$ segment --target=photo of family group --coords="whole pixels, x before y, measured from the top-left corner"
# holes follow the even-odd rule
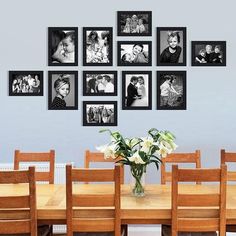
[[[186,110],[186,71],[157,71],[157,109],[162,110]]]
[[[192,66],[226,66],[226,42],[224,41],[192,41]]]
[[[62,66],[60,65],[69,66],[77,66],[78,64],[78,28],[76,27],[49,27],[48,30],[48,62],[49,66]]]
[[[117,102],[115,101],[84,101],[83,104],[83,115],[84,113],[83,120],[83,125],[86,126],[116,126],[117,124]]]
[[[184,27],[161,27],[157,28],[157,43],[158,47],[157,58],[157,65],[160,66],[186,66],[186,28]]]
[[[123,71],[122,74],[122,109],[127,110],[151,110],[152,108],[152,75],[151,71],[140,72],[136,71]]]
[[[152,31],[152,12],[150,11],[118,11],[117,18],[118,25],[117,30],[118,30],[117,35],[120,36],[151,36],[152,34],[151,29]]]
[[[43,96],[43,71],[9,71],[9,95],[12,96]]]
[[[77,110],[78,108],[78,72],[76,71],[49,71],[48,74],[48,106],[49,110]]]
[[[84,71],[83,74],[83,95],[86,96],[116,96],[117,94],[117,71]]]
[[[84,27],[83,30],[83,65],[89,66],[93,66],[98,65],[96,66],[108,65],[106,66],[112,65],[112,60],[113,56],[112,55],[112,45],[113,40],[112,33],[112,28],[110,27]]]
[[[152,42],[150,41],[118,41],[117,51],[118,59],[118,66],[151,66],[152,64],[152,60],[151,62],[152,56]]]

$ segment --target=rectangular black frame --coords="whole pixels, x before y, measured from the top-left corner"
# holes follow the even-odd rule
[[[118,113],[117,108],[117,101],[83,101],[83,126],[117,126]],[[94,105],[92,104],[97,105],[110,105],[110,104],[114,105],[114,123],[88,123],[87,120],[87,115],[86,106],[89,105]]]
[[[83,66],[112,66],[113,64],[113,27],[83,27]],[[110,47],[109,54],[109,63],[87,63],[86,60],[87,53],[86,52],[86,31],[109,31],[110,33],[109,44],[110,42],[109,49]]]
[[[152,66],[152,41],[118,41],[117,44],[117,60],[118,66]],[[143,44],[147,44],[148,46],[148,63],[128,63],[122,62],[121,55],[121,46],[122,44],[131,45]]]
[[[186,88],[187,84],[186,79],[186,71],[157,71],[157,110],[186,110],[187,104],[186,98],[187,100]],[[184,101],[182,106],[176,107],[168,107],[170,106],[165,107],[161,107],[160,90],[161,83],[160,82],[160,76],[163,74],[167,75],[171,75],[175,74],[178,75],[182,75],[183,79],[183,101]]]
[[[122,71],[122,109],[125,110],[151,110],[152,108],[152,71]],[[133,106],[127,107],[126,104],[126,98],[125,93],[126,87],[125,78],[126,80],[126,75],[130,75],[128,74],[136,75],[145,74],[143,75],[148,75],[148,81],[149,79],[148,88],[148,106]]]
[[[51,110],[78,110],[78,71],[66,71],[62,70],[60,71],[48,71],[48,109]],[[53,89],[52,80],[52,76],[53,74],[57,74],[74,75],[74,106],[67,106],[63,108],[52,108],[51,104],[52,98],[52,87]]]
[[[186,45],[187,33],[186,35],[187,28],[185,27],[157,27],[157,66],[186,66],[186,53],[187,48]],[[181,63],[168,63],[160,62],[161,54],[161,45],[160,41],[161,31],[183,31],[183,46],[182,50],[183,56],[183,62]]]
[[[194,66],[226,66],[226,41],[192,41],[191,44],[191,54],[192,52],[191,59],[191,65]],[[200,44],[206,45],[210,44],[223,46],[223,53],[224,55],[222,63],[199,63],[195,62],[196,55],[194,51],[195,51],[195,46],[198,45],[202,45]]]
[[[48,27],[48,65],[51,66],[78,66],[78,27]],[[53,63],[51,59],[51,53],[53,50],[51,43],[53,41],[52,36],[53,29],[54,30],[63,31],[75,31],[75,43],[74,41],[75,47],[75,62],[73,63]]]
[[[43,75],[43,71],[9,71],[9,96],[43,96],[43,92],[44,86],[43,87],[44,82]],[[40,92],[36,93],[32,92],[27,92],[15,93],[12,91],[12,87],[13,81],[14,80],[13,76],[28,75],[32,75],[30,74],[34,74],[39,76],[39,78],[38,78],[40,82],[39,86],[40,88]],[[23,81],[23,78],[22,79]]]
[[[152,36],[152,11],[118,11],[117,14],[117,35],[120,36]],[[125,33],[121,31],[121,14],[131,14],[135,15],[144,14],[148,14],[149,21],[148,28],[148,33]]]
[[[104,71],[83,71],[83,96],[117,96],[117,71],[111,71],[108,70]],[[113,74],[114,76],[114,92],[112,93],[88,93],[87,90],[87,86],[86,75],[89,74]]]

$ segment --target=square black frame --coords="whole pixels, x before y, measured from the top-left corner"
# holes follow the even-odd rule
[[[105,70],[107,71],[83,71],[83,96],[117,96],[117,71],[111,71]],[[86,75],[89,74],[93,75],[102,74],[110,74],[114,75],[114,92],[112,93],[88,93],[87,90],[87,86]]]
[[[120,36],[152,36],[152,11],[118,11],[117,14],[117,35]],[[122,14],[129,14],[136,15],[136,16],[140,14],[147,14],[148,16],[148,33],[126,33],[122,32],[121,18]]]
[[[186,66],[186,57],[187,49],[186,44],[187,36],[186,31],[187,33],[187,28],[185,27],[157,27],[157,66]],[[182,31],[183,33],[183,41],[182,50],[183,58],[183,62],[179,63],[159,62],[161,61],[161,55],[164,50],[161,50],[161,44],[160,39],[161,35],[161,31]]]
[[[117,44],[117,60],[118,66],[152,66],[152,41],[118,41]],[[126,63],[122,61],[121,56],[121,48],[122,44],[131,45],[136,46],[134,45],[140,44],[144,45],[142,44],[148,45],[148,63]]]
[[[62,70],[64,71],[48,71],[48,109],[51,110],[78,110],[78,71],[66,71]],[[61,108],[53,108],[51,104],[52,98],[52,91],[53,87],[52,80],[52,75],[53,75],[56,74],[74,75],[74,106],[68,106]]]
[[[9,96],[43,96],[43,92],[44,86],[43,87],[44,82],[43,75],[43,71],[9,71]],[[39,87],[39,92],[23,92],[17,93],[13,92],[12,87],[14,78],[12,77],[16,76],[20,76],[23,75],[37,75],[40,77],[38,78],[40,82]],[[21,85],[23,81],[23,77],[21,83]]]
[[[226,41],[192,41],[191,44],[191,54],[192,52],[191,59],[191,65],[194,66],[226,66]],[[222,63],[199,63],[195,61],[195,59],[197,55],[195,53],[195,47],[198,45],[208,45],[208,44],[212,45],[212,44],[216,46],[217,45],[223,46],[223,53],[224,57],[223,58]]]
[[[83,27],[83,66],[112,66],[113,64],[113,28],[111,27]],[[109,62],[107,63],[87,63],[86,60],[87,53],[86,52],[86,38],[87,40],[86,33],[88,31],[108,31],[110,32],[110,36],[109,43],[110,43],[109,48]]]
[[[83,101],[83,126],[117,126],[118,113],[117,108],[117,101]],[[87,120],[87,109],[86,111],[87,105],[100,105],[98,104],[103,105],[114,105],[114,123],[88,123]]]
[[[186,71],[157,71],[157,109],[160,110],[186,110],[187,104],[187,100],[186,102],[187,96],[186,92],[187,94],[186,88],[187,84],[186,79]],[[161,101],[160,97],[161,93],[160,91],[160,87],[162,83],[161,84],[160,78],[163,74],[166,75],[181,75],[183,79],[183,104],[181,106],[175,107],[169,107],[171,106],[163,107],[161,105]]]
[[[152,108],[152,71],[122,71],[122,109],[125,110],[151,110]],[[129,74],[135,75],[139,75],[143,74],[144,75],[148,75],[148,106],[135,106],[127,107],[126,104],[126,85],[127,85],[125,81],[126,79],[126,75],[131,75]]]
[[[51,66],[78,66],[78,27],[48,27],[48,65]],[[51,59],[53,49],[51,43],[53,40],[52,35],[53,31],[75,31],[75,42],[74,40],[75,47],[75,62],[73,63],[53,63]]]

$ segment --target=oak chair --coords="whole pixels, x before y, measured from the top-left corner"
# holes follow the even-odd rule
[[[194,164],[196,168],[201,168],[201,165],[200,150],[196,150],[195,152],[191,153],[172,153],[168,155],[164,158],[162,158],[161,173],[161,184],[166,184],[167,182],[171,182],[171,178],[172,174],[166,170],[167,165],[181,163],[190,163]],[[197,182],[197,184],[200,184],[200,182]]]
[[[29,184],[28,194],[13,196],[5,195],[7,196],[0,196],[0,234],[30,234],[33,236],[37,236],[37,222],[36,199],[35,172],[35,167],[29,167],[29,170],[13,171],[0,171],[0,184],[16,184],[25,183]]]
[[[236,152],[226,152],[225,149],[221,149],[221,164],[226,164],[235,163],[236,165]],[[236,181],[236,171],[229,171],[228,169],[227,174],[227,181]],[[236,225],[226,225],[226,232],[236,232]]]
[[[219,231],[219,236],[225,236],[226,220],[226,183],[227,169],[226,165],[221,165],[221,168],[215,169],[179,169],[177,165],[173,165],[172,168],[172,224],[171,226],[172,230],[172,236],[178,235],[178,232],[210,232]],[[219,182],[219,193],[214,193],[204,194],[197,192],[183,192],[178,190],[181,189],[178,184],[180,182]],[[193,210],[197,208],[203,208],[201,214],[197,215]],[[204,207],[212,207],[212,209],[208,209],[204,214]]]
[[[120,204],[120,166],[116,165],[114,169],[97,169],[81,168],[83,169],[74,168],[70,165],[66,165],[66,206],[67,228],[67,235],[72,236],[74,232],[114,232],[114,236],[120,236],[121,234]],[[100,193],[92,194],[91,192],[86,194],[79,192],[79,188],[82,188],[82,185],[76,185],[72,182],[112,182],[114,185],[114,192],[111,194],[104,194]],[[104,212],[99,214],[92,211],[95,206],[95,208],[99,207],[100,208],[98,209],[110,207],[111,210],[107,216]],[[83,208],[90,209],[92,214],[83,214]],[[89,187],[92,185],[84,185],[84,187]],[[78,192],[76,191],[75,186],[77,186]]]
[[[48,181],[50,185],[54,183],[54,173],[55,155],[55,151],[53,150],[48,151],[50,152],[22,152],[18,150],[15,150],[14,163],[14,170],[19,170],[19,164],[23,162],[31,162],[35,163],[44,162],[49,163],[49,172],[40,172],[36,171],[35,176],[36,174],[36,181]]]

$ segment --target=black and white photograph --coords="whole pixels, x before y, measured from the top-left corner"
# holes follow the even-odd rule
[[[118,62],[118,66],[151,66],[152,64],[152,42],[150,41],[118,41],[117,52]]]
[[[186,66],[186,27],[158,27],[157,30],[157,66]]]
[[[83,104],[83,126],[117,126],[117,102],[115,101],[84,101]]]
[[[125,110],[151,110],[152,108],[152,72],[150,71],[123,71],[122,74],[122,109]]]
[[[157,109],[160,110],[186,110],[186,71],[157,71]]]
[[[192,41],[192,66],[226,66],[226,41]]]
[[[86,96],[116,96],[117,94],[117,71],[83,71],[83,95]]]
[[[83,30],[83,65],[86,66],[112,66],[113,52],[113,31],[112,27],[84,27]]]
[[[117,18],[118,27],[117,28],[117,35],[120,36],[151,36],[152,34],[152,12],[150,11],[118,11]]]
[[[9,95],[12,96],[43,96],[43,71],[9,71]]]
[[[76,71],[49,71],[48,74],[48,106],[49,110],[77,110],[78,108],[78,72]]]
[[[78,64],[78,28],[76,27],[49,27],[48,30],[48,65],[51,66],[77,66]]]

